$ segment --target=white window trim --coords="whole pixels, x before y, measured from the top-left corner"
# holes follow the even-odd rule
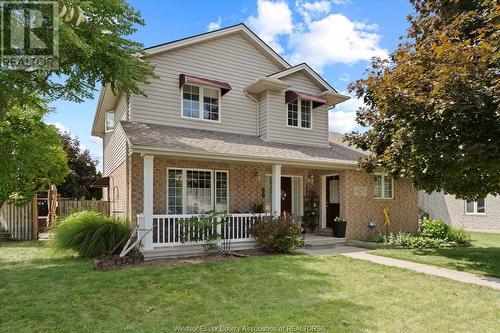
[[[299,178],[300,182],[299,180],[300,185],[299,185],[301,193],[300,198],[299,216],[303,216],[304,212],[304,189],[303,176],[301,175],[286,175],[282,174],[281,177],[288,177],[292,178],[292,182],[293,182],[293,178]],[[292,212],[295,211],[295,207],[294,200],[293,201],[294,196],[293,183],[292,184],[291,191],[293,192],[291,193],[292,199]],[[271,177],[272,179],[272,174],[265,174],[265,177]],[[271,182],[271,190],[272,188],[272,180]],[[264,201],[264,205],[265,207],[265,203]],[[271,192],[272,194],[272,189]]]
[[[484,198],[484,213],[478,212],[477,211],[477,200],[475,201],[473,201],[474,207],[474,212],[467,212],[467,200],[464,200],[464,209],[465,215],[478,216],[484,216],[486,215],[487,207],[486,202],[486,198]]]
[[[221,93],[221,89],[217,88],[199,85],[191,84],[185,84],[191,86],[198,87],[200,92],[199,97],[200,98],[199,103],[199,114],[198,118],[184,116],[183,111],[183,90],[185,85],[182,86],[180,90],[181,101],[181,118],[190,120],[199,121],[205,121],[213,123],[221,123],[222,119],[222,110]],[[218,120],[203,119],[203,108],[204,90],[205,88],[218,90],[218,99],[219,103],[218,108],[219,115]]]
[[[372,178],[373,186],[372,185],[373,191],[373,198],[376,200],[393,200],[394,198],[394,194],[395,182],[393,177],[389,177],[392,179],[391,196],[392,197],[385,197],[385,179],[388,175],[384,173],[374,173]],[[382,176],[382,197],[376,197],[375,194],[375,185],[374,176]]]
[[[308,130],[312,130],[313,128],[313,108],[312,101],[307,101],[309,102],[311,107],[310,116],[310,122],[311,126],[309,127],[302,127],[302,116],[301,103],[302,99],[298,98],[297,101],[298,105],[298,124],[297,126],[289,125],[288,122],[288,104],[291,102],[285,104],[286,115],[285,120],[286,126],[292,128],[298,128]]]
[[[105,112],[105,117],[104,121],[105,125],[105,133],[109,132],[113,132],[115,130],[116,126],[116,114],[115,110],[109,110]],[[113,113],[113,128],[108,128],[107,121],[107,114],[109,113]]]
[[[230,212],[230,205],[229,176],[229,170],[222,170],[190,168],[172,167],[168,167],[166,171],[166,209],[167,215],[169,210],[169,183],[168,178],[170,170],[182,170],[182,214],[186,214],[187,206],[186,202],[187,192],[187,171],[202,171],[211,173],[211,208],[215,210],[215,201],[216,197],[215,188],[215,172],[225,172],[227,175],[227,212]],[[171,215],[176,215],[174,214],[168,214]]]

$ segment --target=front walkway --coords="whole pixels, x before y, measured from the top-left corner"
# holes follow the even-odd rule
[[[484,286],[499,290],[500,290],[500,278],[480,276],[469,273],[452,270],[429,265],[396,259],[370,254],[368,249],[346,246],[336,246],[333,248],[317,250],[301,249],[297,252],[316,255],[340,254],[355,259],[364,260],[383,265],[402,268],[426,274],[447,278],[452,280]]]

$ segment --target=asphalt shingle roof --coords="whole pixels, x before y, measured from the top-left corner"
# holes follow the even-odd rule
[[[349,147],[336,134],[333,142],[330,142],[330,147],[314,147],[280,143],[266,142],[256,136],[238,134],[178,127],[155,124],[120,121],[122,126],[129,141],[133,148],[145,148],[159,150],[183,152],[187,153],[214,154],[255,158],[288,160],[298,162],[337,163],[355,165],[358,159],[365,155],[361,152]]]

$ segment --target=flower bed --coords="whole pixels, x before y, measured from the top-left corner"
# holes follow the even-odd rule
[[[468,247],[471,243],[471,238],[470,234],[463,230],[453,228],[439,220],[431,220],[425,219],[420,224],[418,232],[414,234],[400,232],[395,234],[391,233],[387,235],[381,234],[364,236],[361,240],[350,243],[357,246],[374,249],[381,248],[431,248],[454,247]]]

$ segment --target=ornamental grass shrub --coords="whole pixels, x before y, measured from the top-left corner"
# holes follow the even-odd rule
[[[303,246],[302,229],[301,225],[293,220],[290,216],[280,215],[282,216],[265,216],[257,219],[257,221],[250,227],[249,232],[262,247],[265,251],[270,252],[288,253],[299,247]]]
[[[129,236],[130,232],[128,224],[124,221],[106,216],[98,212],[92,211],[82,211],[70,215],[54,228],[53,236],[48,245],[58,252],[76,251],[80,257],[96,257],[109,254],[114,254],[119,253]]]

